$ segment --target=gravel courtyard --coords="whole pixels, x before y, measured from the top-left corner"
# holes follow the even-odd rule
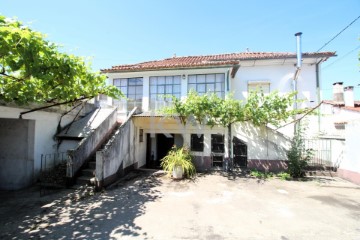
[[[281,240],[292,239],[360,239],[360,187],[338,178],[315,177],[304,182],[275,179],[261,180],[236,174],[217,173],[201,174],[194,180],[173,181],[164,175],[138,171],[130,174],[127,178],[103,192],[94,194],[89,188],[66,189],[59,192],[52,192],[40,198],[37,187],[15,192],[0,192],[0,239],[153,239],[277,239]]]

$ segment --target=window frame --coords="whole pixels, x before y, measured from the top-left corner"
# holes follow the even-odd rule
[[[209,93],[209,92],[214,93],[216,93],[220,98],[224,98],[225,96],[225,84],[226,80],[225,77],[225,73],[207,73],[205,74],[189,74],[188,77],[188,92],[192,89],[194,89],[199,95],[203,95]]]
[[[190,150],[194,152],[203,152],[204,150],[204,134],[191,134],[190,139]],[[194,142],[195,140],[199,140],[199,142]]]

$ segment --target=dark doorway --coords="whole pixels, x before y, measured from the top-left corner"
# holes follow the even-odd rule
[[[174,134],[166,134],[168,135],[162,134],[156,134],[157,142],[157,158],[156,160],[157,166],[160,166],[160,160],[167,155],[167,154],[174,144]]]
[[[223,167],[224,155],[224,135],[216,134],[211,134],[211,151],[212,163],[212,167]]]
[[[247,146],[245,142],[236,137],[233,137],[233,151],[234,167],[247,167]]]

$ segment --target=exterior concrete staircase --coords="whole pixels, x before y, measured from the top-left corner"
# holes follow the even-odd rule
[[[96,162],[96,158],[95,155],[94,155],[87,164],[87,167],[81,170],[81,176],[79,176],[76,180],[77,184],[82,185],[94,185],[95,181]]]
[[[96,152],[90,159],[87,163],[85,163],[81,171],[80,172],[80,176],[76,178],[76,183],[80,185],[95,185],[96,162]],[[118,122],[117,125],[111,132],[105,140],[103,146],[102,144],[100,148],[97,149],[97,152],[105,147],[105,143],[107,143],[109,139],[111,139],[121,125],[122,124]]]

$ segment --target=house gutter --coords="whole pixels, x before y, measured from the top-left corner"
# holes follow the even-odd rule
[[[317,104],[320,104],[321,99],[320,94],[320,68],[319,70],[320,65],[323,60],[322,58],[320,61],[315,64],[316,72],[316,88],[317,100]],[[318,121],[318,132],[320,132],[321,128],[321,123],[320,108],[317,109]]]
[[[232,149],[231,139],[232,133],[232,126],[231,122],[228,126],[228,163],[226,165],[226,171],[231,171],[232,169],[233,164]],[[227,71],[226,78],[227,89],[227,93],[229,93],[230,89],[230,67]]]
[[[297,102],[298,98],[298,95],[297,90],[298,92],[297,80],[301,70],[302,64],[302,57],[301,42],[301,38],[302,32],[299,32],[295,34],[296,38],[296,44],[297,50],[296,48],[297,58],[296,71],[294,75],[293,82],[293,89],[296,93],[294,97],[294,102],[295,100],[294,107],[296,111],[298,108]],[[295,121],[294,128],[294,134],[296,134],[297,123]],[[296,120],[296,115],[295,118]]]

